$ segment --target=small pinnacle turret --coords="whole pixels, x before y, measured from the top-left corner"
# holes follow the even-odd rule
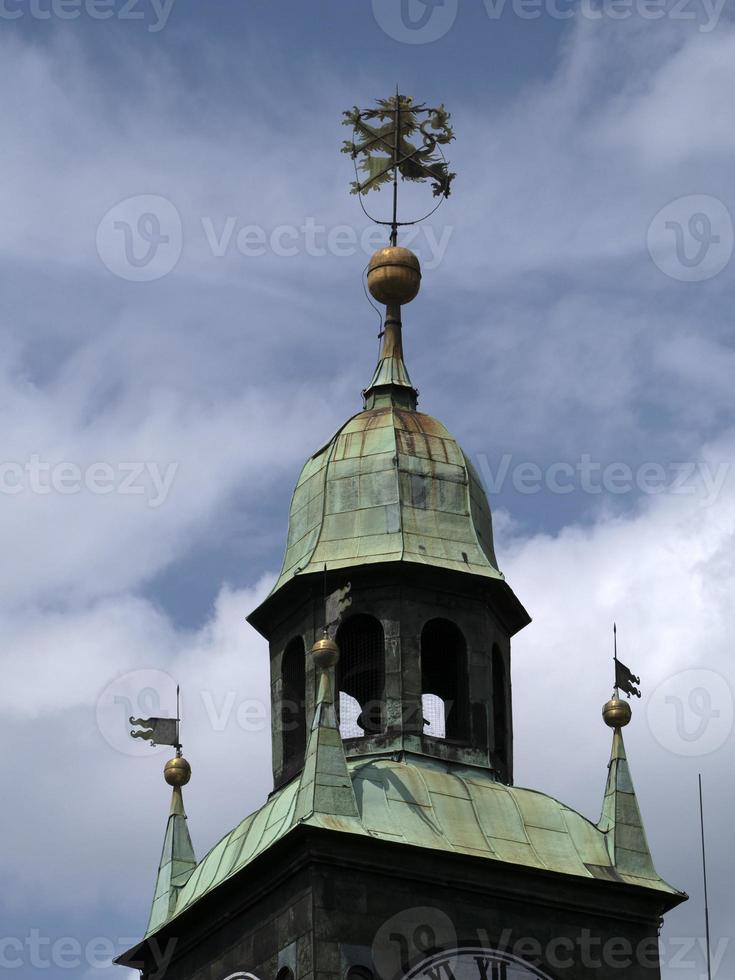
[[[312,648],[312,654],[317,670],[317,682],[318,686],[315,711],[308,739],[303,770],[300,776],[295,815],[296,819],[302,820],[319,813],[335,816],[358,817],[358,810],[341,737],[337,723],[334,702],[334,670],[339,658],[339,649],[336,643],[325,634]]]
[[[602,813],[597,827],[606,835],[606,843],[612,866],[621,874],[641,879],[658,880],[658,875],[654,867],[628,764],[621,728],[615,726]]]
[[[145,935],[150,934],[166,921],[175,910],[178,895],[196,867],[197,863],[188,828],[181,788],[191,780],[191,767],[178,749],[176,756],[167,762],[164,768],[164,779],[172,788],[172,797],[149,921]]]

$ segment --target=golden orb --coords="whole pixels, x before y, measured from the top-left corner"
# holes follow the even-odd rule
[[[612,728],[622,728],[629,724],[632,716],[632,710],[629,704],[625,701],[619,698],[613,698],[603,706],[602,713],[605,724]]]
[[[311,651],[315,664],[318,669],[326,669],[335,666],[339,659],[340,652],[337,643],[326,635],[317,640],[314,644]]]
[[[187,760],[182,757],[178,756],[167,762],[164,768],[164,776],[165,780],[170,786],[179,787],[186,785],[190,781],[191,775],[191,767]]]
[[[404,305],[412,301],[419,292],[421,277],[420,261],[409,249],[397,246],[390,246],[378,250],[373,255],[369,263],[367,279],[370,292],[377,301],[385,305]]]

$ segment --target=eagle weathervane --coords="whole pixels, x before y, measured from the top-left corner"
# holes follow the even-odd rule
[[[443,104],[434,108],[422,103],[415,103],[412,97],[399,94],[398,90],[389,99],[378,99],[375,108],[361,109],[356,106],[344,113],[343,124],[353,127],[353,139],[344,141],[342,152],[349,154],[354,162],[356,179],[352,184],[352,193],[358,195],[364,212],[374,223],[391,226],[390,245],[397,246],[398,227],[415,224],[432,214],[449,194],[455,174],[451,172],[441,148],[455,138],[449,122],[450,116]],[[430,181],[434,196],[440,198],[439,204],[420,218],[408,221],[398,221],[398,178],[413,182]],[[369,214],[362,202],[362,197],[373,191],[392,183],[393,193],[391,220],[381,220]]]

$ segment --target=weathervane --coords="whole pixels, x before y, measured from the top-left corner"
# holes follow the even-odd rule
[[[130,724],[143,729],[129,732],[132,738],[149,739],[152,746],[167,745],[174,747],[176,751],[175,757],[167,762],[164,768],[164,777],[169,786],[180,787],[186,785],[191,777],[191,768],[187,760],[183,758],[180,737],[180,689],[177,684],[176,696],[177,700],[176,718],[166,718],[154,717],[146,719],[129,717]]]
[[[615,683],[612,697],[603,707],[602,713],[605,723],[610,727],[618,730],[630,723],[632,712],[630,705],[620,697],[620,691],[626,694],[629,700],[631,696],[641,698],[641,693],[638,687],[640,680],[617,656],[617,628],[615,622],[613,626],[614,643]]]
[[[353,127],[353,139],[344,142],[342,152],[349,154],[354,161],[356,179],[352,184],[352,193],[361,197],[392,182],[393,194],[391,220],[380,220],[369,214],[360,200],[364,212],[374,223],[391,226],[390,245],[397,246],[398,227],[415,224],[432,214],[449,194],[455,174],[451,172],[441,148],[453,140],[454,135],[449,123],[450,115],[443,105],[433,108],[400,94],[396,89],[396,94],[387,99],[378,99],[376,107],[369,109],[354,108],[344,112],[343,124]],[[434,196],[441,199],[433,209],[420,218],[409,221],[398,221],[398,178],[414,182],[431,181]]]
[[[630,669],[618,659],[617,652],[617,630],[616,623],[614,623],[614,651],[615,673],[615,692],[617,697],[619,690],[622,690],[630,700],[631,695],[641,699],[641,693],[637,686],[641,683],[640,677],[634,675]]]

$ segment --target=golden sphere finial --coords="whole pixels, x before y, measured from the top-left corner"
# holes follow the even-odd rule
[[[181,787],[185,785],[190,781],[191,775],[191,767],[187,760],[178,755],[166,763],[164,769],[164,777],[168,785],[175,787]]]
[[[611,728],[621,728],[628,725],[632,716],[632,710],[628,702],[623,700],[618,697],[614,697],[603,706],[602,715],[606,725]]]
[[[415,254],[406,248],[398,246],[388,246],[376,251],[370,260],[367,277],[368,285],[371,295],[379,302],[385,305],[404,305],[412,301],[419,292],[421,277],[420,263]]]
[[[336,665],[339,659],[340,652],[337,643],[328,636],[326,632],[323,636],[315,642],[311,650],[311,653],[315,664],[318,669],[327,669]]]

